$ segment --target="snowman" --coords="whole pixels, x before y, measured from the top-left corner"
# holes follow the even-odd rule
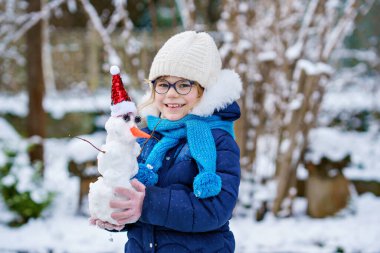
[[[98,170],[101,175],[96,182],[90,184],[89,197],[89,209],[91,217],[97,219],[108,222],[112,224],[118,224],[115,220],[111,218],[111,213],[116,210],[109,207],[109,201],[120,198],[114,194],[115,187],[132,188],[130,181],[138,172],[138,165],[136,157],[140,154],[140,147],[135,138],[149,138],[150,136],[138,129],[136,125],[140,120],[137,114],[136,105],[131,100],[124,88],[120,75],[120,69],[116,66],[112,66],[110,70],[112,77],[112,96],[111,115],[105,124],[105,128],[107,133],[106,142],[102,147],[102,151],[97,155],[98,165]]]

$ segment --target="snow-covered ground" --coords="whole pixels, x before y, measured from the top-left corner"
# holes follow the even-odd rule
[[[237,248],[236,252],[246,253],[257,252],[300,252],[304,253],[308,252],[365,252],[371,253],[380,252],[380,215],[378,211],[380,206],[380,198],[376,197],[371,194],[364,194],[357,199],[356,214],[345,214],[344,216],[321,219],[312,219],[305,215],[306,204],[304,199],[297,199],[295,203],[295,213],[294,217],[285,219],[278,219],[269,214],[264,221],[258,223],[248,219],[243,219],[237,218],[232,220],[231,224],[237,241]]]
[[[311,219],[304,214],[305,203],[302,199],[298,199],[295,206],[298,211],[294,217],[286,219],[277,219],[269,214],[263,222],[258,223],[249,219],[233,218],[230,224],[236,239],[236,253],[268,252],[308,252],[312,253],[323,252],[329,253],[334,252],[356,252],[373,253],[380,252],[380,216],[378,211],[380,207],[380,199],[370,194],[364,194],[357,201],[357,211],[355,215],[350,214],[344,217],[338,217],[323,219]],[[101,253],[105,252],[114,253],[123,252],[123,247],[127,238],[125,233],[111,233],[89,226],[86,218],[74,216],[68,212],[61,212],[57,211],[53,216],[44,220],[35,220],[18,229],[11,229],[0,225],[0,252],[56,252],[83,253],[92,252]]]
[[[77,201],[79,186],[78,178],[69,176],[67,164],[69,158],[79,160],[96,155],[97,151],[84,142],[69,138],[55,139],[45,139],[46,165],[45,171],[46,187],[58,193],[45,219],[33,220],[19,228],[10,228],[4,225],[4,221],[10,216],[0,200],[0,252],[66,252],[70,253],[89,252],[123,252],[123,246],[127,238],[125,233],[110,233],[88,225],[87,217],[76,215]],[[324,219],[311,219],[306,214],[306,201],[300,198],[295,200],[295,213],[293,217],[278,219],[269,213],[262,222],[256,222],[250,217],[246,218],[236,217],[232,219],[231,226],[236,238],[236,252],[246,253],[257,252],[358,252],[373,253],[380,252],[380,198],[369,193],[356,197],[350,212]],[[337,129],[323,127],[313,130],[310,136],[314,159],[318,159],[323,154],[338,158],[348,153],[352,154],[353,163],[344,173],[351,179],[362,179],[380,181],[380,135],[379,126],[373,124],[367,132],[344,132]],[[109,111],[109,92],[94,94],[84,94],[82,98],[69,93],[47,98],[44,103],[45,109],[55,117],[59,118],[69,111]],[[357,110],[368,108],[379,108],[380,92],[348,94],[349,99],[340,92],[328,94],[323,105],[323,110],[336,111],[345,110]],[[13,96],[6,94],[0,94],[0,113],[11,113],[21,116],[26,114],[26,98],[24,94]],[[19,142],[19,136],[5,120],[0,117],[0,138],[14,144]],[[101,133],[86,137],[99,146],[104,137]],[[4,160],[4,156],[0,151],[0,165]],[[301,169],[299,176],[304,176],[306,172]],[[11,105],[17,103],[17,107]]]
[[[306,206],[305,199],[296,199],[294,217],[278,219],[269,213],[263,222],[255,222],[250,218],[232,218],[231,227],[235,234],[236,240],[236,252],[240,253],[263,252],[335,252],[341,248],[345,252],[380,252],[380,212],[380,198],[368,193],[358,197],[354,203],[353,213],[347,212],[339,216],[323,219],[312,219],[305,214]],[[70,147],[70,141],[66,139],[48,139],[45,144],[47,152],[46,156],[47,162],[46,178],[48,183],[47,187],[59,193],[50,213],[47,218],[31,221],[26,225],[20,228],[10,228],[0,224],[0,252],[28,251],[33,252],[72,252],[76,253],[85,252],[122,252],[124,244],[127,238],[125,233],[110,233],[89,225],[86,217],[75,215],[76,209],[78,186],[78,180],[74,177],[69,177],[66,167],[66,160],[72,151]]]

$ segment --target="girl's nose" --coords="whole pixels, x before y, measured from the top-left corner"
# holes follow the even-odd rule
[[[180,95],[175,91],[174,87],[170,87],[170,88],[166,94],[167,97],[176,97]]]

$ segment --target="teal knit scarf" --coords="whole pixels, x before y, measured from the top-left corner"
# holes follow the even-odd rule
[[[140,165],[139,173],[136,177],[140,181],[146,185],[152,185],[156,184],[158,180],[157,171],[161,168],[166,152],[177,145],[181,139],[186,138],[189,146],[190,153],[197,163],[199,171],[199,173],[195,178],[193,184],[194,195],[200,198],[205,198],[217,195],[221,189],[221,178],[215,173],[216,169],[216,151],[215,142],[210,129],[222,129],[233,135],[233,123],[229,121],[222,121],[219,116],[202,117],[190,114],[179,120],[173,121],[152,116],[147,117],[148,129],[156,131],[163,135],[162,139],[156,144],[148,156],[145,163]]]

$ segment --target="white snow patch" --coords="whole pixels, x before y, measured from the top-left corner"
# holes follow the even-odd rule
[[[312,76],[324,74],[328,74],[329,75],[333,73],[334,71],[334,69],[330,66],[327,64],[320,62],[314,63],[310,61],[303,59],[302,59],[297,62],[297,68],[301,70],[304,70],[308,75]]]

